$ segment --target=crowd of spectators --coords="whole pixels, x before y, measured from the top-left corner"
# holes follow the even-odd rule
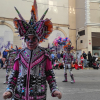
[[[76,51],[71,51],[72,56],[73,54],[73,59],[72,68],[74,68],[78,70],[81,69],[89,67],[91,67],[95,69],[99,69],[100,64],[98,62],[98,54],[96,53],[94,53],[93,57],[90,51],[86,54],[84,50],[83,52],[80,56],[80,54],[75,52]],[[63,68],[64,64],[63,59],[63,54],[66,52],[62,51],[60,54],[60,52],[56,53],[51,52],[53,53],[51,55],[53,68],[58,69],[59,69]]]
[[[96,53],[94,53],[93,57],[90,51],[86,54],[84,50],[81,56],[77,56],[76,60],[77,59],[78,60],[78,64],[81,63],[84,68],[91,67],[95,69],[99,69],[99,65],[100,66],[98,62],[98,54]],[[78,54],[77,53],[77,55],[78,55]]]
[[[62,69],[63,67],[63,55],[64,53],[63,50],[61,54],[60,52],[56,53],[52,52],[51,56],[52,60],[52,64],[54,69]]]
[[[84,68],[91,67],[95,69],[99,69],[100,64],[98,62],[98,54],[96,53],[94,53],[93,57],[90,51],[89,51],[87,55],[84,50],[81,56],[80,56],[78,52],[77,55],[75,51],[71,51],[71,53],[73,56],[73,61],[72,68],[74,68],[78,70],[81,69],[83,69],[84,66]],[[51,55],[53,68],[58,69],[62,69],[64,65],[63,58],[63,56],[65,52],[63,51],[60,53],[61,52],[55,53],[53,51]],[[8,55],[6,48],[1,55],[1,51],[0,54],[0,61],[1,67],[0,68],[3,68],[3,66],[7,57],[7,53]]]

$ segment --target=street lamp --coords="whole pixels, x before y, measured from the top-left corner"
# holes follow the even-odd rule
[[[80,37],[79,33],[78,35],[77,33],[76,40],[76,51],[77,49],[77,41]]]
[[[77,49],[77,41],[80,37],[79,33],[78,35],[77,33],[76,40],[76,51]],[[72,29],[68,27],[69,30],[78,30],[76,29]]]

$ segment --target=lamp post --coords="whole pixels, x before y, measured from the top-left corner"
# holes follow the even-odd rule
[[[77,35],[76,38],[76,51],[77,49],[77,40],[79,39],[79,35]],[[78,30],[76,29],[72,29],[68,27],[69,30]]]
[[[76,52],[77,50],[77,41],[80,37],[78,34],[76,37]]]

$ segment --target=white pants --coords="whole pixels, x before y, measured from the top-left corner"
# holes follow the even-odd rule
[[[64,73],[67,73],[67,69],[68,69],[71,76],[72,72],[71,64],[65,64],[64,67]]]

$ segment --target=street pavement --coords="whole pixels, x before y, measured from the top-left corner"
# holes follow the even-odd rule
[[[59,89],[60,90],[62,94],[62,99],[60,100],[100,100],[100,68],[99,70],[89,69],[77,70],[73,69],[74,79],[75,77],[75,83],[73,84],[70,83],[70,79],[71,80],[68,72],[68,82],[62,82],[64,78],[63,75],[64,70],[62,69],[60,70],[54,70],[56,77],[57,82]],[[2,95],[6,88],[6,85],[2,83],[5,81],[5,76],[6,70],[4,69],[0,69],[0,100],[3,100]],[[50,91],[49,89],[49,85],[48,87],[47,96],[47,100],[59,100],[55,97],[51,97]],[[6,99],[9,100],[11,99]]]

